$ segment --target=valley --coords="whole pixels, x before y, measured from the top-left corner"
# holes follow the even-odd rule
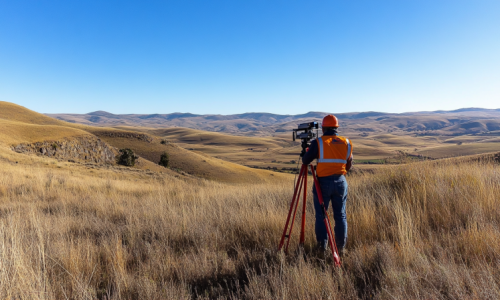
[[[262,113],[253,113],[234,115],[199,115],[175,113],[171,114],[137,115],[116,115],[105,112],[97,112],[84,115],[56,114],[52,116],[62,120],[89,125],[106,126],[114,126],[119,129],[144,132],[172,142],[185,149],[238,164],[260,168],[288,171],[299,159],[300,143],[292,141],[291,132],[299,123],[315,121],[319,122],[326,113],[312,112],[300,115],[281,115]],[[340,134],[349,137],[354,145],[354,156],[359,168],[372,168],[401,155],[426,159],[434,159],[492,152],[500,149],[500,110],[476,109],[472,108],[452,111],[420,112],[393,114],[375,112],[336,114],[341,121]]]

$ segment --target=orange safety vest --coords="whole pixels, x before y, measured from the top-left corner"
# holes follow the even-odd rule
[[[319,150],[319,154],[317,168],[317,177],[324,177],[332,175],[344,175],[347,173],[346,169],[347,161],[352,155],[352,147],[351,142],[347,138],[339,136],[324,136],[317,139]]]

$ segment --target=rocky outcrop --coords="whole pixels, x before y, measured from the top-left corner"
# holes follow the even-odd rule
[[[34,153],[38,155],[64,160],[73,161],[79,161],[103,164],[115,164],[115,154],[112,148],[95,136],[81,136],[83,137],[68,138],[63,140],[38,142],[29,144],[27,143],[20,144],[12,147],[12,150],[21,153]]]
[[[127,138],[131,138],[136,139],[150,143],[153,142],[153,138],[150,136],[146,134],[130,132],[110,131],[101,131],[93,133],[98,136],[103,137],[110,137],[117,138],[115,137]]]

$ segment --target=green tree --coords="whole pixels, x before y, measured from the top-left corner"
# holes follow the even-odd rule
[[[169,165],[169,156],[167,152],[165,152],[161,155],[160,160],[158,164],[164,167],[168,167]]]
[[[117,163],[121,165],[128,166],[134,166],[136,158],[137,158],[132,150],[128,148],[124,148],[126,149],[121,149],[119,150],[119,154],[117,157]]]

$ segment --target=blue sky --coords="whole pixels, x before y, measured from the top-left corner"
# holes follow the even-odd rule
[[[158,113],[187,112],[205,114],[227,114],[249,112],[267,112],[283,114],[293,114],[315,111],[341,112],[366,111],[402,112],[470,107],[500,108],[500,0],[392,0],[336,1],[252,0],[102,1],[83,0],[45,1],[14,1],[0,0],[0,100],[13,102],[43,113],[85,113],[97,110],[104,110],[115,113]]]

